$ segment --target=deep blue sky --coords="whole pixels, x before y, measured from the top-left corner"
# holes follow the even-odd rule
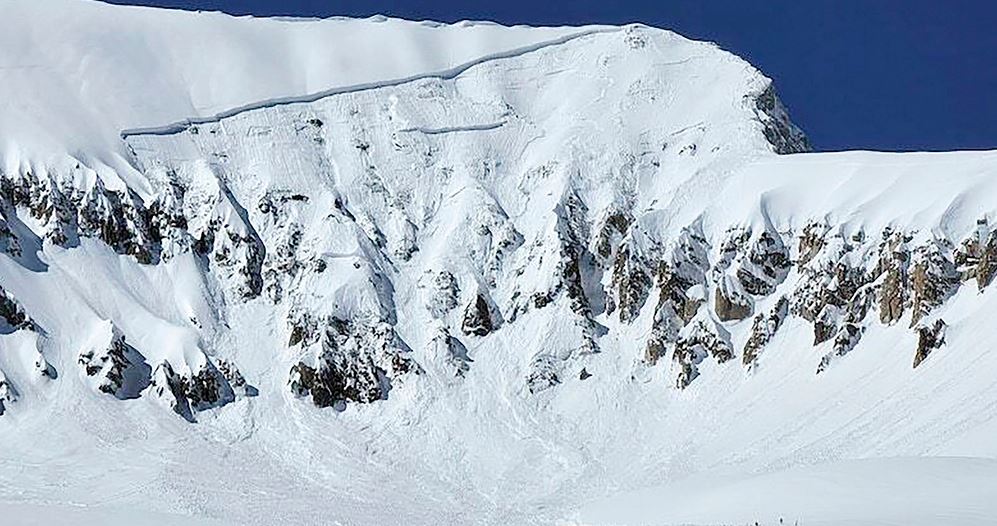
[[[795,121],[807,132],[817,149],[935,150],[997,148],[997,0],[648,0],[642,1],[582,0],[110,0],[114,3],[139,4],[222,11],[234,14],[324,16],[384,14],[403,18],[448,21],[483,19],[509,24],[545,24],[624,23],[637,21],[674,30],[688,37],[714,41],[750,61],[776,80],[780,94]]]

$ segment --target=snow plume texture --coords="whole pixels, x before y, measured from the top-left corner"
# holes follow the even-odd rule
[[[468,22],[449,25],[388,19],[265,19],[106,5],[86,0],[5,0],[0,9],[0,314],[0,509],[4,524],[478,525],[979,525],[997,522],[997,355],[989,346],[997,300],[997,153],[813,153],[763,73],[716,46],[646,26],[531,28]]]

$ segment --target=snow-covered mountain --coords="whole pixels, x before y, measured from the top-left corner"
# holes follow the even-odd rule
[[[20,523],[283,524],[700,524],[795,521],[811,524],[987,524],[997,516],[994,379],[997,357],[988,347],[997,267],[997,152],[917,153],[813,153],[761,72],[717,46],[645,26],[540,28],[373,19],[264,19],[116,6],[81,0],[6,0],[0,10],[0,217],[0,510]]]

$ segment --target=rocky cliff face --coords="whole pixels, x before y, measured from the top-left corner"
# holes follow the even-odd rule
[[[61,510],[154,509],[247,524],[326,524],[331,516],[362,524],[559,524],[581,505],[612,492],[676,482],[714,469],[729,477],[846,458],[935,454],[994,456],[992,387],[997,355],[989,350],[997,258],[997,153],[985,152],[932,154],[814,153],[788,117],[769,78],[720,48],[649,27],[508,28],[486,23],[435,24],[383,19],[269,20],[122,7],[81,0],[6,0],[1,5],[0,73],[0,504],[40,503],[49,519]]]
[[[3,251],[26,269],[44,269],[38,250],[69,249],[90,238],[140,266],[167,266],[177,258],[194,261],[218,321],[225,325],[242,302],[271,313],[285,345],[272,350],[288,391],[321,407],[386,400],[392,388],[426,371],[419,358],[443,363],[458,378],[474,367],[469,350],[504,334],[525,335],[520,382],[533,395],[562,383],[594,353],[617,352],[601,343],[611,332],[644,327],[637,368],[668,368],[671,385],[684,390],[696,380],[704,361],[753,369],[764,365],[768,348],[789,319],[811,325],[819,373],[860,346],[863,334],[871,324],[908,326],[920,340],[910,351],[916,367],[944,343],[944,321],[934,314],[969,280],[982,292],[993,279],[996,241],[985,216],[964,238],[928,235],[921,225],[897,223],[871,230],[794,210],[794,221],[780,226],[762,207],[761,222],[713,214],[688,196],[707,196],[710,184],[723,184],[723,174],[757,154],[802,152],[809,147],[804,135],[790,123],[769,82],[716,51],[638,27],[582,39],[572,47],[555,47],[482,64],[453,78],[432,78],[332,95],[313,102],[274,105],[162,133],[129,135],[124,138],[144,179],[141,193],[126,185],[108,185],[101,174],[82,163],[60,170],[21,167],[0,177]],[[76,362],[97,390],[124,400],[152,394],[186,419],[255,391],[236,364],[203,347],[209,332],[194,315],[183,358],[149,359],[112,321],[85,345]],[[713,74],[732,75],[742,92],[706,94],[731,107],[736,121],[717,119],[713,105],[689,116],[679,101],[695,97],[691,85],[678,92],[660,72],[670,55],[714,54]],[[540,57],[553,70],[578,61],[573,53],[601,57],[592,74],[595,86],[621,84],[602,98],[550,101],[569,79],[543,81],[526,97],[512,96],[507,88],[536,78],[516,65]],[[0,307],[9,330],[45,330],[33,323],[13,295],[5,292]],[[551,109],[585,115],[583,127],[552,138]],[[605,121],[620,136],[585,128],[605,120],[598,107],[609,104],[622,116]],[[578,150],[581,136],[600,150]],[[5,382],[6,402],[13,402],[17,392]],[[693,126],[668,125],[678,115]]]
[[[973,232],[957,237],[899,221],[871,229],[790,207],[775,212],[761,199],[750,218],[720,213],[708,200],[713,189],[732,188],[730,174],[756,157],[801,152],[810,148],[803,134],[790,122],[769,81],[717,49],[637,26],[481,63],[458,74],[348,91],[307,102],[276,103],[195,124],[123,136],[142,184],[111,177],[80,162],[56,168],[26,165],[0,174],[0,239],[5,256],[28,270],[44,272],[49,251],[75,251],[92,240],[139,269],[194,265],[204,308],[172,323],[185,326],[173,351],[159,352],[134,324],[123,330],[112,313],[84,344],[74,362],[97,391],[125,400],[152,395],[186,420],[257,391],[239,369],[240,353],[220,353],[211,346],[227,333],[251,332],[264,322],[280,345],[269,349],[285,390],[320,407],[385,401],[394,387],[440,371],[458,379],[474,370],[474,348],[518,355],[517,382],[533,397],[572,378],[596,375],[590,356],[619,350],[610,343],[614,334],[640,330],[635,368],[668,371],[668,386],[686,389],[702,374],[704,362],[753,370],[762,367],[782,328],[795,320],[810,326],[821,373],[861,346],[863,334],[874,324],[908,328],[919,340],[910,350],[915,368],[944,345],[947,323],[935,314],[970,281],[981,292],[993,281],[996,241],[983,210]],[[5,290],[0,307],[8,331],[35,331],[43,343],[52,336]],[[594,60],[572,98],[558,97],[580,78],[564,69],[578,64],[581,56]],[[759,182],[739,182],[750,203],[765,192]],[[59,375],[38,350],[39,370],[52,379]],[[8,407],[18,391],[3,379]],[[682,76],[692,70],[709,72],[709,78]],[[245,318],[246,308],[267,315]]]

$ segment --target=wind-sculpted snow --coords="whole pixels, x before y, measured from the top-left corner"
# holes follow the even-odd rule
[[[334,88],[307,95],[274,98],[229,109],[207,117],[191,117],[178,122],[161,126],[129,129],[121,131],[122,140],[137,135],[171,135],[182,132],[192,126],[214,123],[245,112],[292,104],[311,103],[331,96],[380,88],[392,87],[426,79],[449,80],[478,65],[491,61],[512,58],[540,50],[546,47],[560,45],[581,37],[599,33],[621,31],[616,27],[601,27],[595,28],[580,29],[569,35],[506,51],[489,54],[463,64],[438,72],[423,73],[399,79],[392,79]],[[462,131],[487,130],[501,126],[503,122],[491,123],[462,127],[431,129],[433,128],[414,128],[399,130],[404,132],[415,131],[432,134]]]
[[[6,148],[0,184],[0,498],[30,507],[53,502],[113,513],[122,506],[243,524],[440,524],[552,524],[610,493],[727,473],[747,477],[825,461],[893,455],[992,456],[994,355],[988,350],[997,252],[997,153],[936,154],[802,153],[809,145],[777,99],[771,82],[748,64],[716,47],[645,26],[544,30],[418,25],[388,20],[399,31],[442,31],[460,43],[485,30],[505,37],[446,59],[353,72],[321,88],[277,90],[286,81],[268,80],[264,95],[223,82],[205,105],[174,126],[121,131],[127,167],[104,161],[111,151],[96,143],[54,162],[28,148]],[[222,17],[226,31],[244,32],[252,50],[317,22],[280,22],[281,31]],[[183,118],[168,110],[131,109],[149,125]],[[348,36],[381,22],[336,21]],[[178,27],[216,17],[170,13]],[[415,40],[436,54],[439,34]],[[739,512],[731,520],[749,522],[760,518]],[[126,16],[150,24],[142,9]]]

